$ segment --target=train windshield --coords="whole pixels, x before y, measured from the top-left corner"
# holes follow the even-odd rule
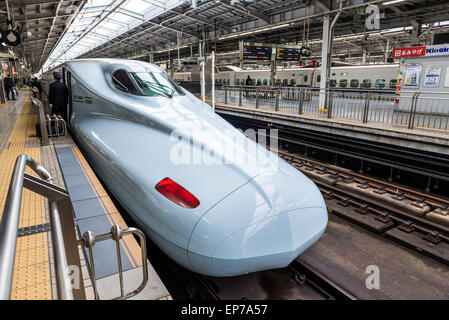
[[[136,82],[140,89],[143,95],[150,96],[161,95],[170,97],[176,95],[184,95],[184,93],[174,81],[168,77],[168,75],[162,72],[133,72],[135,73],[130,73]]]

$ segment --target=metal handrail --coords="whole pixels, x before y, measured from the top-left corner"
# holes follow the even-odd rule
[[[65,120],[60,116],[55,114],[51,116],[47,114],[46,117],[46,127],[48,131],[48,137],[54,138],[52,137],[66,136],[67,134],[67,128]],[[55,129],[55,133],[52,132],[53,128]],[[60,134],[60,127],[61,126],[62,131]],[[54,123],[54,126],[51,124]]]
[[[112,239],[116,242],[116,250],[119,273],[120,285],[121,293],[120,297],[113,298],[112,300],[120,300],[127,299],[136,295],[144,289],[148,281],[148,270],[147,259],[146,242],[144,234],[141,230],[131,227],[123,229],[115,223],[112,227],[110,232],[96,236],[91,231],[87,231],[83,234],[82,239],[77,242],[88,249],[89,257],[89,265],[95,299],[99,301],[99,296],[97,288],[93,255],[92,249],[96,242]],[[123,273],[121,260],[120,241],[127,234],[134,234],[138,236],[140,241],[142,264],[143,279],[139,287],[132,291],[125,294],[124,292],[123,279]]]
[[[40,127],[41,135],[41,144],[44,146],[49,144],[48,134],[47,127],[47,120],[45,116],[44,107],[42,102],[38,99],[34,97],[31,97],[32,102],[38,109]]]
[[[61,222],[57,203],[54,199],[56,193],[60,198],[69,196],[61,192],[61,190],[53,185],[53,179],[47,170],[35,160],[26,155],[20,155],[16,161],[5,204],[2,219],[0,225],[0,300],[6,300],[10,299],[11,291],[18,231],[21,204],[24,181],[27,181],[26,188],[31,189],[40,188],[42,195],[50,199],[50,217],[51,231],[57,285],[58,299],[69,300],[74,300],[71,284],[65,248]],[[37,173],[43,180],[38,179],[25,173],[26,166],[30,167],[33,171]]]
[[[216,90],[222,90],[225,88],[232,90],[233,89],[239,90],[237,89],[241,88],[249,90],[258,88],[263,89],[270,89],[274,90],[281,89],[308,89],[313,91],[320,90],[324,90],[319,87],[312,87],[308,85],[285,85],[281,86],[275,85],[265,85],[216,85]],[[328,91],[337,91],[341,92],[350,91],[354,91],[362,93],[369,91],[377,93],[393,93],[397,90],[394,88],[385,88],[365,87],[367,88],[361,87],[331,87],[325,90]]]

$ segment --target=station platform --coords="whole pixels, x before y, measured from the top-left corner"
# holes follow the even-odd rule
[[[423,129],[425,128],[408,129],[407,126],[371,122],[365,123],[351,119],[337,118],[327,118],[325,112],[313,114],[299,114],[298,111],[290,110],[283,110],[275,111],[271,108],[262,106],[256,109],[254,104],[243,104],[239,107],[238,103],[230,102],[226,104],[217,100],[215,108],[217,113],[224,115],[234,116],[247,119],[263,121],[268,123],[277,124],[308,130],[318,131],[324,133],[363,140],[410,149],[425,151],[434,153],[449,154],[449,132],[445,130]]]
[[[110,232],[112,225],[117,224],[122,228],[128,227],[124,220],[79,149],[69,136],[50,138],[50,145],[42,146],[36,134],[37,111],[30,101],[30,91],[22,90],[16,101],[8,101],[7,106],[0,106],[0,219],[2,214],[16,158],[21,154],[28,155],[41,164],[49,171],[56,185],[68,190],[73,209],[77,239],[80,240],[84,232],[90,231],[97,235]],[[58,299],[57,295],[51,236],[49,224],[49,207],[47,199],[25,188],[23,188],[22,200],[11,296],[12,300],[45,300]],[[94,267],[98,298],[104,300],[120,297],[120,288],[115,240],[97,242],[93,248]],[[132,235],[125,235],[120,242],[120,246],[125,292],[134,291],[142,281],[142,258],[140,245]],[[130,299],[165,300],[172,298],[148,260],[148,283],[142,291]],[[91,300],[95,299],[89,264],[88,251],[78,244],[79,264],[81,268],[82,281],[80,287],[83,292],[77,294],[75,298]],[[26,172],[35,176],[34,172],[28,168]]]

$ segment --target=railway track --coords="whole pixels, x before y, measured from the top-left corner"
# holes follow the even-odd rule
[[[197,275],[197,287],[196,292],[202,299],[211,300],[270,300],[274,299],[279,300],[300,300],[305,299],[309,300],[313,299],[320,300],[358,300],[355,296],[350,293],[336,284],[330,279],[316,270],[306,263],[296,259],[287,268],[275,270],[269,270],[251,274],[228,278],[219,278]]]
[[[449,200],[441,197],[414,190],[409,188],[356,173],[347,169],[324,163],[299,155],[280,151],[279,156],[291,164],[315,182],[321,191],[330,212],[343,217],[368,229],[435,259],[449,266]]]

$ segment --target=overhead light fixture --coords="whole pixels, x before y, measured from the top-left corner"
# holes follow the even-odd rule
[[[398,3],[406,1],[407,0],[390,0],[392,1],[387,1],[382,3],[382,5],[389,5]]]

